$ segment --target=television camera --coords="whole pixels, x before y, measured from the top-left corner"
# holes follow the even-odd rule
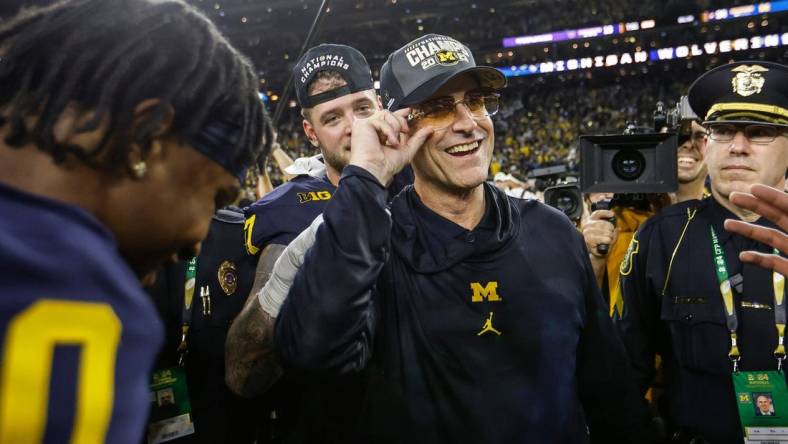
[[[532,170],[527,177],[535,179],[537,190],[543,191],[545,203],[563,212],[568,217],[575,222],[579,221],[583,213],[583,203],[582,194],[578,185],[576,175],[568,170],[565,164]]]
[[[678,178],[677,155],[678,147],[690,137],[692,121],[698,119],[684,95],[675,107],[667,110],[663,102],[658,102],[654,113],[652,127],[638,127],[633,123],[628,124],[623,134],[607,135],[589,135],[580,137],[580,187],[583,193],[615,193],[613,199],[597,202],[592,207],[592,211],[620,207],[648,210],[650,206],[650,200],[658,193],[675,192],[678,188]],[[600,254],[607,254],[608,245],[601,245],[597,248]]]

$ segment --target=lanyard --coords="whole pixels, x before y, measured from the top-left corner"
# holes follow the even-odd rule
[[[726,325],[730,333],[731,345],[728,356],[732,363],[734,372],[738,372],[738,363],[741,357],[737,344],[737,335],[738,321],[733,299],[733,295],[728,273],[727,261],[713,226],[710,226],[710,235],[713,253],[713,262],[718,279],[720,292],[724,303],[726,318]],[[784,276],[774,271],[773,276],[775,323],[778,333],[778,344],[774,351],[774,355],[778,362],[778,372],[781,368],[786,355],[784,344],[784,338],[786,319],[786,314],[784,304]],[[774,254],[779,254],[778,250],[774,248]]]
[[[197,257],[192,257],[187,263],[184,288],[184,299],[182,317],[182,334],[181,341],[177,350],[179,354],[178,364],[183,366],[185,357],[187,350],[187,344],[186,340],[189,329],[192,316],[193,304],[193,298],[196,282]]]

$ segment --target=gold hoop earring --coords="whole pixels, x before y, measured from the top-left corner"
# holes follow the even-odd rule
[[[132,167],[133,174],[136,179],[140,179],[144,178],[147,172],[147,166],[145,162],[144,161],[140,161],[140,162],[135,163]]]

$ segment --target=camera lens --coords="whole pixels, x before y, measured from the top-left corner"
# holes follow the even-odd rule
[[[554,207],[560,210],[568,215],[572,214],[577,208],[578,204],[575,199],[573,195],[566,193],[561,193],[556,196],[555,203]]]
[[[577,220],[582,216],[583,202],[579,187],[575,184],[560,184],[544,190],[544,202],[552,207],[557,209],[573,220]]]
[[[580,204],[577,195],[573,194],[570,192],[562,190],[558,190],[555,194],[551,195],[547,204],[561,211],[568,216],[572,217],[578,209]]]
[[[620,179],[629,181],[636,180],[642,174],[645,169],[646,161],[642,154],[636,150],[621,150],[613,156],[612,163],[612,167],[614,172]]]

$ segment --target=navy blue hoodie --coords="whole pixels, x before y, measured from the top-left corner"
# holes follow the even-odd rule
[[[276,340],[285,364],[314,377],[357,375],[358,389],[366,395],[348,439],[354,442],[588,443],[588,428],[595,442],[647,442],[639,437],[648,422],[643,399],[637,395],[622,345],[615,332],[596,284],[581,236],[563,214],[540,203],[511,198],[485,183],[486,213],[477,227],[469,231],[439,216],[422,204],[413,188],[406,188],[386,210],[386,190],[365,170],[352,166],[346,168],[339,186],[324,213],[325,222],[318,230],[315,245],[309,250],[276,322]]]

